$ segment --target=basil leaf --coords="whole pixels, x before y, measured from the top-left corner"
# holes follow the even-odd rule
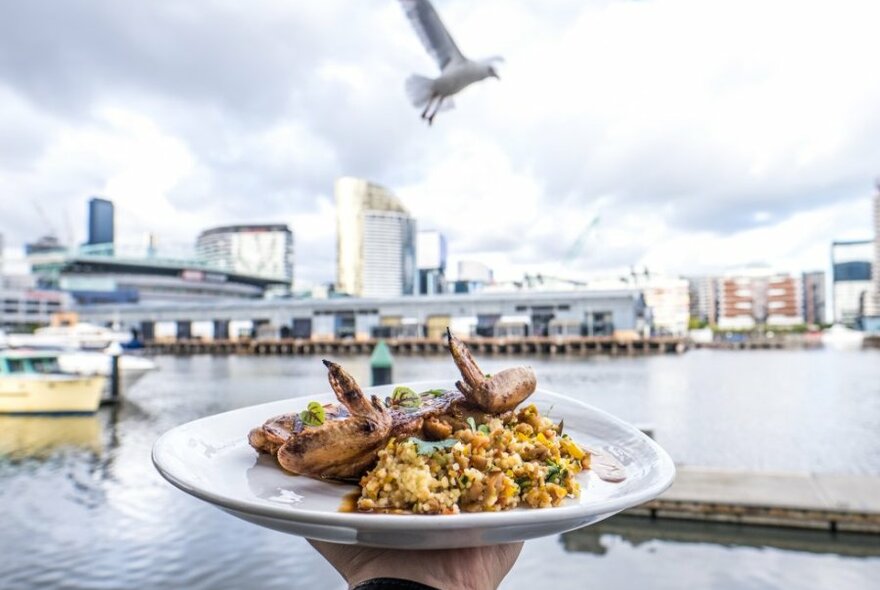
[[[416,408],[420,406],[422,402],[420,395],[410,388],[403,386],[398,386],[393,390],[391,398],[393,404],[395,405],[412,408]]]
[[[309,403],[306,410],[300,412],[300,417],[303,423],[308,426],[321,426],[325,421],[325,412],[323,406],[319,403],[314,401]]]
[[[451,448],[458,443],[458,439],[452,438],[436,441],[425,441],[415,437],[410,437],[407,441],[415,444],[417,453],[424,456],[429,456],[441,450],[445,450]]]

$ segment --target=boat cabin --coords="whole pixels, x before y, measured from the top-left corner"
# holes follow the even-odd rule
[[[62,371],[59,365],[57,354],[53,354],[44,352],[7,352],[5,353],[0,353],[0,375],[26,375],[49,374],[60,374]]]

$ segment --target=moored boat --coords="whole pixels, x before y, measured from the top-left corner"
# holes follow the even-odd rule
[[[862,348],[865,335],[864,332],[851,329],[839,324],[835,324],[823,332],[821,339],[823,345],[831,349],[838,350],[857,350]]]
[[[84,376],[66,373],[61,370],[58,361],[58,354],[44,351],[21,351],[10,350],[0,352],[0,414],[94,413],[99,407],[106,377],[100,376]]]

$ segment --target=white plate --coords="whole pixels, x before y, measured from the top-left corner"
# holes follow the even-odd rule
[[[593,524],[627,508],[644,503],[666,490],[674,480],[675,466],[666,451],[634,427],[598,409],[568,397],[539,389],[526,403],[535,403],[541,412],[565,421],[565,430],[577,443],[612,454],[625,466],[627,479],[620,483],[604,482],[589,470],[577,476],[583,488],[579,499],[566,499],[560,507],[541,509],[521,508],[503,512],[438,515],[369,514],[339,511],[344,497],[357,487],[285,474],[271,457],[258,455],[247,443],[247,432],[270,417],[303,409],[309,401],[327,402],[335,399],[330,393],[252,406],[200,419],[169,430],[153,445],[152,457],[157,470],[173,485],[238,517],[261,526],[304,537],[340,543],[411,549],[457,548],[511,542],[556,534]],[[406,384],[417,391],[453,387],[447,380]],[[389,395],[394,386],[381,386],[364,390],[383,399]]]

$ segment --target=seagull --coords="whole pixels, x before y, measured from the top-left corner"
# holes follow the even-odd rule
[[[418,75],[411,75],[406,82],[406,91],[413,105],[419,107],[425,106],[420,116],[431,125],[438,111],[442,108],[453,108],[452,96],[473,83],[489,77],[500,79],[493,64],[503,59],[498,57],[477,61],[469,60],[461,53],[433,7],[429,0],[400,0],[401,5],[425,48],[437,64],[441,71],[440,76],[433,79]]]

